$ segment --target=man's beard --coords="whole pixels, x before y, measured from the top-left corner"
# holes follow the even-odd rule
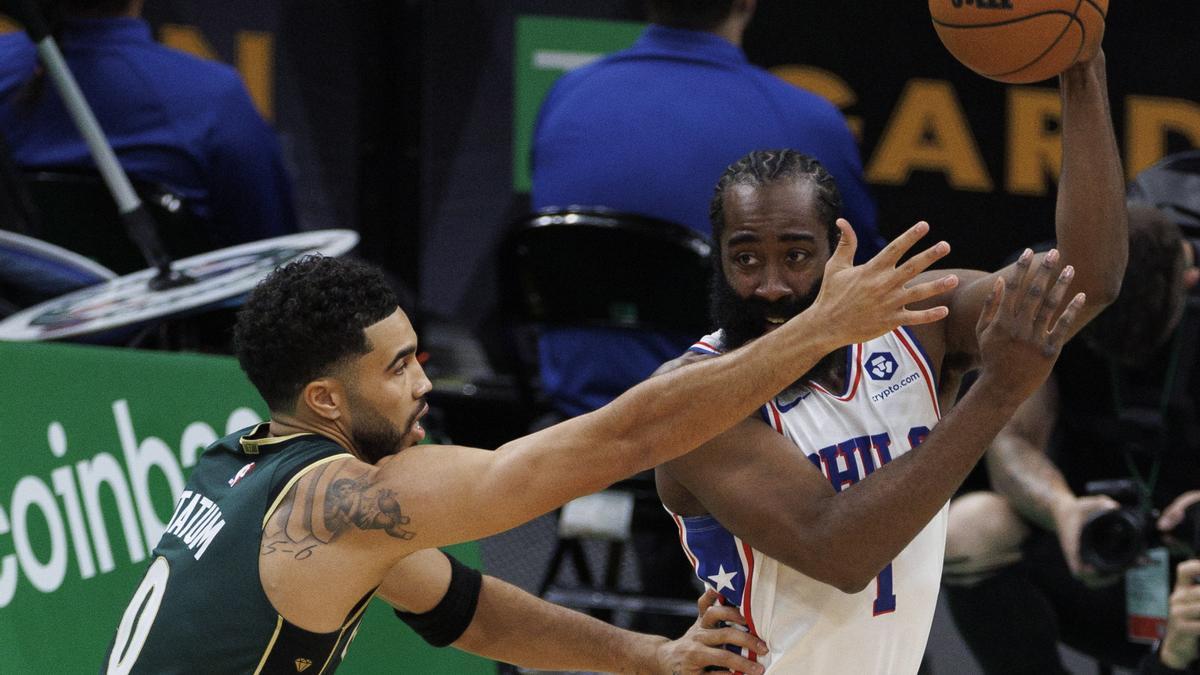
[[[730,286],[723,272],[718,269],[714,275],[710,300],[710,316],[716,328],[723,329],[723,345],[726,350],[735,349],[764,334],[768,317],[790,319],[810,307],[815,301],[820,291],[821,281],[817,281],[806,295],[771,302],[757,297],[743,298]],[[846,347],[842,347],[824,356],[792,386],[800,384],[814,377],[828,373],[844,364]]]
[[[397,453],[409,445],[407,437],[423,408],[423,400],[419,401],[405,426],[399,429],[393,424],[373,406],[352,392],[349,397],[353,410],[353,423],[350,432],[351,439],[362,460],[374,465],[384,458]]]

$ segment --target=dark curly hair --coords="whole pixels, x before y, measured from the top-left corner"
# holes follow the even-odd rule
[[[1185,305],[1186,293],[1182,279],[1186,264],[1182,247],[1182,237],[1179,227],[1171,221],[1163,211],[1149,206],[1132,204],[1128,206],[1130,243],[1128,262],[1118,299],[1081,330],[1080,336],[1088,346],[1098,353],[1126,364],[1134,365],[1142,362],[1169,339],[1180,319]]]
[[[842,211],[842,199],[834,179],[817,159],[794,150],[784,149],[780,150],[757,150],[749,153],[726,168],[716,185],[710,204],[710,217],[713,241],[719,246],[725,225],[723,206],[724,194],[733,185],[746,185],[758,187],[786,180],[810,180],[816,188],[818,214],[827,227],[831,253],[836,246],[839,236],[836,220]]]
[[[705,31],[712,30],[728,17],[732,10],[734,0],[647,0],[646,4],[648,17],[652,22],[669,27]]]
[[[290,412],[304,386],[315,379],[329,375],[349,359],[372,350],[363,330],[387,317],[398,308],[397,297],[383,274],[375,267],[352,259],[315,256],[306,256],[274,271],[255,288],[239,311],[234,329],[234,348],[240,366],[271,409]]]

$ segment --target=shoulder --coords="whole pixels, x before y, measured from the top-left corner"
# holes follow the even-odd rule
[[[576,97],[614,89],[624,81],[624,67],[617,67],[617,63],[624,64],[622,51],[601,58],[591,63],[569,70],[557,79],[544,100],[543,109],[552,108],[558,104],[571,101]]]
[[[702,337],[680,356],[665,363],[656,370],[652,375],[662,375],[693,363],[721,355],[724,351],[722,332],[718,332]]]
[[[24,32],[14,32],[12,33],[0,34],[0,66],[6,67],[11,65],[8,59],[18,56],[22,56],[31,57],[35,55],[35,47]]]
[[[676,358],[666,362],[653,372],[653,376],[663,375],[672,372],[690,364],[716,356],[716,354],[703,354],[689,351]]]
[[[777,99],[784,101],[800,110],[803,114],[796,117],[808,117],[819,122],[836,123],[841,126],[845,126],[844,117],[839,109],[827,99],[809,90],[791,83],[758,66],[748,65],[744,67],[744,72]]]
[[[0,88],[0,94],[25,80],[33,74],[33,69],[36,62],[36,51],[34,45],[25,37],[24,33],[11,33],[0,35]]]
[[[168,102],[185,111],[191,109],[211,110],[214,106],[218,107],[217,115],[227,113],[231,107],[246,107],[250,105],[249,94],[238,71],[225,63],[200,58],[191,54],[155,43],[143,46],[137,56],[139,62],[134,65],[143,72],[153,86],[160,89],[169,97]]]

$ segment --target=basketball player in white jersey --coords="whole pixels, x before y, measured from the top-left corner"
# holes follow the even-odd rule
[[[1058,249],[1039,256],[1027,251],[1016,264],[994,273],[956,269],[961,284],[931,301],[951,308],[945,321],[898,329],[872,340],[835,351],[751,418],[693,452],[658,467],[659,494],[679,526],[682,543],[699,579],[742,610],[749,628],[767,642],[769,655],[747,654],[767,666],[767,673],[915,673],[919,667],[933,615],[943,560],[946,502],[1020,403],[1046,379],[1063,342],[1117,296],[1127,254],[1122,170],[1112,129],[1102,53],[1061,75],[1063,160],[1056,215]],[[722,328],[665,369],[729,350],[772,330],[811,303],[821,284],[822,267],[836,245],[835,219],[840,202],[833,180],[816,161],[791,151],[761,151],[732,164],[718,183],[711,210],[718,252],[713,298],[714,322]],[[954,405],[962,376],[975,368],[980,372],[971,390]]]

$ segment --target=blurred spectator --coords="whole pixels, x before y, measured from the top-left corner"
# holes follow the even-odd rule
[[[1185,507],[1200,499],[1200,391],[1194,344],[1198,341],[1195,298],[1188,298],[1199,277],[1194,245],[1159,208],[1130,206],[1130,257],[1119,298],[1066,346],[1050,380],[1026,402],[989,448],[986,464],[993,491],[970,492],[951,502],[944,575],[945,596],[959,630],[987,673],[1066,673],[1056,648],[1059,640],[1102,661],[1135,668],[1147,649],[1126,639],[1126,588],[1122,572],[1089,552],[1098,546],[1081,546],[1083,528],[1093,517],[1125,505],[1137,511],[1139,501],[1164,513],[1148,527],[1166,534],[1178,524]],[[1088,483],[1119,480],[1125,484],[1112,495],[1088,493]],[[1153,547],[1160,535],[1152,532],[1147,541]]]
[[[139,17],[145,0],[49,0],[42,3],[67,62],[125,170],[134,179],[161,184],[187,200],[194,214],[209,225],[208,237],[216,247],[294,232],[297,228],[290,187],[274,132],[257,112],[235,69],[161,46],[153,40],[149,25]],[[24,169],[94,167],[88,149],[42,69],[33,44],[24,33],[0,35],[0,127],[16,165]]]
[[[844,198],[845,216],[859,232],[859,260],[865,260],[880,249],[875,210],[864,183],[857,145],[840,112],[826,100],[785,82],[750,64],[740,47],[757,0],[648,0],[648,14],[653,23],[632,47],[562,76],[541,108],[533,145],[533,206],[598,206],[650,216],[688,226],[705,235],[710,234],[708,207],[716,180],[727,166],[753,149],[791,148],[817,158],[835,178]],[[602,406],[689,346],[694,336],[636,335],[620,331],[548,330],[540,343],[542,384],[557,410],[568,417]]]
[[[1178,673],[1200,673],[1200,659],[1198,655],[1198,643],[1200,639],[1200,572],[1200,560],[1192,559],[1180,563],[1176,569],[1176,581],[1169,603],[1170,608],[1166,633],[1152,654],[1146,657],[1139,671],[1140,675],[1170,675]]]
[[[836,179],[846,207],[843,214],[859,233],[858,260],[865,260],[881,248],[874,205],[866,191],[857,144],[840,112],[825,99],[787,83],[749,63],[741,47],[744,32],[754,13],[757,0],[647,0],[650,25],[632,47],[562,76],[548,95],[539,114],[532,150],[533,207],[598,206],[657,218],[687,226],[707,236],[711,234],[709,206],[716,181],[728,165],[755,149],[791,148],[819,159]],[[558,415],[570,417],[601,407],[687,348],[696,336],[613,329],[546,328],[538,344],[542,386]],[[657,596],[693,597],[687,562],[674,542],[676,530],[653,497],[635,506],[635,542],[644,590]],[[687,628],[683,620],[677,626],[649,623],[642,628],[670,633]]]

